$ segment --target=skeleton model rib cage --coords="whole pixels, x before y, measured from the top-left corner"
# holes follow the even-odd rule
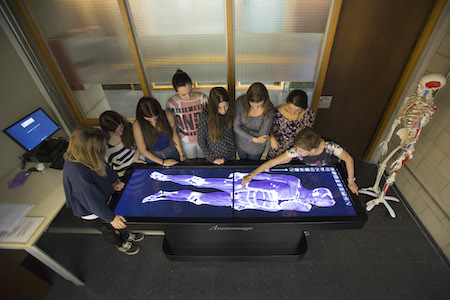
[[[403,165],[413,158],[416,144],[418,142],[421,131],[424,126],[428,124],[435,114],[437,109],[433,101],[433,92],[445,86],[446,80],[444,76],[437,74],[430,74],[421,78],[416,92],[411,96],[406,98],[392,126],[388,137],[380,145],[383,155],[387,153],[388,149],[388,144],[391,139],[395,129],[399,125],[403,122],[403,127],[396,132],[400,139],[400,143],[385,159],[379,166],[376,181],[372,187],[361,189],[360,193],[375,197],[376,198],[366,203],[366,210],[371,211],[373,207],[381,203],[385,206],[392,218],[396,217],[395,212],[386,200],[400,202],[397,198],[385,195],[390,187],[394,183],[396,175]],[[391,170],[381,191],[379,188],[380,181],[388,162],[398,151],[400,156],[391,164]]]

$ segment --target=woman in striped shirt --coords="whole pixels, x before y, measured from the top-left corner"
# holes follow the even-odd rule
[[[99,121],[101,129],[106,132],[109,137],[107,148],[105,156],[106,161],[118,175],[120,177],[124,176],[126,170],[134,163],[145,163],[145,161],[139,158],[140,153],[136,146],[133,136],[132,127],[131,123],[126,120],[122,115],[114,111],[105,111],[100,116]]]

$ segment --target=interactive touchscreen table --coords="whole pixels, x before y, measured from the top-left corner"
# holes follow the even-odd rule
[[[156,229],[165,231],[163,250],[168,258],[174,260],[206,260],[210,259],[251,260],[255,259],[276,260],[297,260],[305,253],[307,246],[303,231],[313,229],[328,229],[361,228],[367,220],[367,215],[357,199],[348,189],[343,179],[341,166],[317,167],[285,166],[274,168],[256,176],[243,188],[241,184],[242,178],[257,167],[255,166],[179,166],[168,169],[155,167],[134,168],[121,194],[112,200],[113,213],[126,217],[129,230],[141,230]]]

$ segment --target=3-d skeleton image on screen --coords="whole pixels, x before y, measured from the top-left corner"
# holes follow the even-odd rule
[[[330,207],[336,204],[331,192],[328,188],[320,187],[310,190],[304,188],[298,178],[290,175],[268,174],[259,174],[255,176],[253,181],[243,187],[239,184],[247,173],[234,172],[229,174],[228,178],[206,178],[190,175],[166,175],[154,170],[149,176],[154,180],[177,183],[186,186],[192,186],[200,188],[210,188],[223,192],[199,192],[190,190],[170,191],[161,190],[154,194],[148,196],[143,199],[142,203],[166,200],[181,201],[185,201],[200,205],[204,204],[216,206],[225,206],[234,207],[235,210],[255,209],[272,212],[283,210],[290,210],[302,212],[308,212],[312,209],[313,205],[320,207]]]

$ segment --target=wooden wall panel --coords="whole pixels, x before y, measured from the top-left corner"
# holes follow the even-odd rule
[[[331,138],[342,144],[353,156],[362,157],[367,149],[399,80],[436,2],[435,0],[400,0],[396,1],[384,0],[360,0],[356,1],[344,0],[342,7],[333,47],[323,89],[321,94],[334,96],[331,108],[327,110],[319,109],[317,115],[315,128],[325,137]]]

